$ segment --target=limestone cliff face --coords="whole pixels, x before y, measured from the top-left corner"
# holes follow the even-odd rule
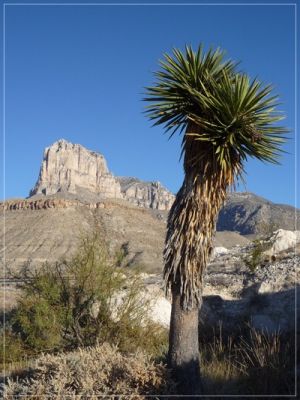
[[[77,193],[79,189],[85,189],[97,194],[104,198],[122,198],[120,185],[110,172],[107,167],[106,161],[102,155],[88,150],[79,144],[72,144],[62,139],[56,142],[51,146],[45,149],[42,163],[38,180],[33,190],[31,190],[30,195],[41,194],[49,195],[61,192]]]
[[[172,193],[162,186],[160,182],[144,182],[134,178],[119,177],[117,178],[121,185],[121,189],[125,199],[130,202],[140,207],[150,208],[163,211],[168,211],[171,207],[174,201],[175,197]]]
[[[114,177],[109,171],[104,157],[100,154],[89,150],[78,144],[73,144],[62,139],[45,149],[42,163],[38,180],[35,186],[30,192],[30,197],[38,195],[46,195],[65,194],[65,196],[76,195],[76,198],[84,202],[93,203],[106,199],[124,199],[131,203],[140,207],[149,208],[157,210],[169,210],[174,200],[174,195],[167,190],[158,182],[142,182],[135,178],[122,178]]]

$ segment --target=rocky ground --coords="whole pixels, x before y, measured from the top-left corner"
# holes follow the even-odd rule
[[[280,230],[269,239],[269,247],[261,254],[261,260],[253,272],[247,267],[247,262],[253,253],[254,243],[243,246],[238,245],[229,250],[223,247],[215,249],[215,254],[208,266],[206,272],[203,296],[203,304],[200,315],[203,326],[217,327],[221,322],[224,329],[233,330],[238,326],[248,322],[258,329],[267,330],[271,332],[279,331],[293,331],[295,327],[295,308],[299,290],[299,280],[297,274],[297,267],[300,261],[300,253],[299,236],[292,232]],[[145,276],[148,294],[153,292],[155,299],[152,313],[153,319],[167,326],[169,323],[171,307],[170,303],[163,295],[163,284],[162,277],[158,275]],[[270,249],[282,248],[275,254],[270,255]],[[291,237],[295,238],[291,247]]]

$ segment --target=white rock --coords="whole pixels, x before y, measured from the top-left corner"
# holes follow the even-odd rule
[[[38,180],[34,188],[30,193],[30,195],[38,194],[42,193],[48,195],[54,194],[60,191],[65,191],[71,193],[76,193],[77,187],[89,190],[94,193],[98,193],[107,198],[122,198],[121,189],[120,184],[108,170],[105,158],[101,154],[90,151],[78,144],[72,144],[62,139],[45,149],[43,160]]]
[[[150,317],[153,321],[158,323],[165,327],[168,327],[170,323],[171,309],[171,304],[165,297],[161,296],[153,301],[149,317]]]
[[[270,239],[270,243],[272,243],[272,247],[268,250],[264,254],[271,255],[275,255],[282,251],[295,247],[296,244],[300,242],[300,231],[291,231],[280,229],[276,231],[275,231],[271,237]]]
[[[219,247],[215,247],[212,252],[212,256],[213,258],[224,255],[229,253],[229,250],[226,248],[221,246]]]

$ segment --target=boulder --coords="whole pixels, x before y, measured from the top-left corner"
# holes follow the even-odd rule
[[[221,246],[217,247],[215,247],[212,252],[211,257],[213,258],[223,255],[227,254],[230,251],[226,248]]]
[[[275,231],[268,241],[271,245],[270,249],[269,249],[264,253],[267,255],[276,255],[281,252],[286,250],[295,248],[295,247],[300,241],[300,231],[291,231],[280,229]]]

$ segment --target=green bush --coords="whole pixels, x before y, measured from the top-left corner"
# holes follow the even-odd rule
[[[21,297],[18,301],[18,305],[12,320],[14,331],[20,333],[25,344],[32,349],[45,351],[49,349],[60,348],[62,344],[61,334],[65,316],[64,306],[60,301],[62,295],[60,286],[53,273],[48,266],[44,266],[42,270],[34,275],[31,279],[26,281],[23,285],[24,290]]]
[[[264,252],[270,248],[271,244],[267,242],[263,239],[257,239],[253,241],[253,246],[248,256],[244,258],[245,265],[249,268],[252,273],[254,273],[257,267],[261,265],[264,261]]]
[[[45,264],[41,269],[34,271],[27,267],[21,272],[22,282],[22,293],[13,320],[13,330],[19,333],[24,343],[28,348],[37,352],[71,349],[78,347],[91,346],[105,342],[116,344],[123,351],[131,351],[140,346],[147,351],[157,354],[161,353],[167,340],[166,330],[155,324],[146,316],[150,306],[150,300],[142,295],[143,283],[138,273],[121,267],[120,253],[114,258],[109,257],[98,234],[94,234],[90,237],[83,238],[77,253],[70,261],[60,261],[53,265]]]
[[[0,348],[0,363],[3,368],[5,363],[11,363],[20,360],[25,357],[27,353],[27,349],[25,347],[23,342],[19,336],[8,328],[6,328],[1,330],[0,338],[2,345]]]

